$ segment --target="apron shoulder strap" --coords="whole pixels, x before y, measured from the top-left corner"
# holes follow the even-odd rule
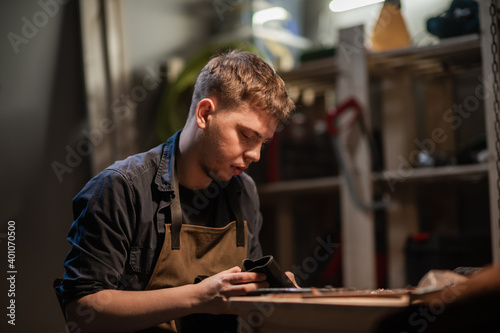
[[[172,202],[170,207],[171,215],[171,250],[180,250],[180,231],[182,226],[183,218],[180,199],[180,195],[179,186],[176,167],[174,167],[173,177],[174,189],[174,193],[172,196]]]
[[[240,192],[237,179],[233,177],[229,183],[227,189],[227,193],[231,210],[232,210],[235,216],[237,229],[236,234],[236,242],[238,247],[245,247],[245,234],[244,221],[239,200]]]

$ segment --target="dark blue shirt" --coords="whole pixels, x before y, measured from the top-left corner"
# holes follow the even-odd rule
[[[70,229],[68,237],[71,247],[64,264],[65,272],[62,283],[56,287],[56,291],[64,306],[76,299],[106,289],[133,290],[144,290],[149,280],[162,246],[165,232],[165,223],[170,223],[170,206],[174,193],[172,179],[175,147],[180,131],[165,143],[144,153],[138,154],[116,162],[89,181],[83,189],[73,200],[74,221]],[[202,207],[205,198],[213,199],[214,192],[221,196],[236,195],[241,206],[242,214],[248,225],[248,257],[254,259],[263,255],[258,236],[262,223],[258,196],[255,184],[247,174],[232,177],[231,182],[237,182],[236,193],[227,193],[227,183],[214,182],[205,191],[197,191],[193,199],[193,206],[187,205],[185,199],[182,207],[185,220],[190,221],[189,216]],[[234,220],[230,210],[223,205],[217,210],[216,227],[223,226]],[[227,202],[224,198],[217,202]]]

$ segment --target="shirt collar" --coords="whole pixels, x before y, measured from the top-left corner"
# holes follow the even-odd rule
[[[180,130],[167,140],[164,146],[161,158],[155,179],[155,183],[159,191],[174,191],[173,178],[173,174],[175,163],[175,153],[178,142],[180,136],[181,130]]]

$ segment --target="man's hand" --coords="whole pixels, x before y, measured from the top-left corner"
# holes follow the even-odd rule
[[[202,312],[213,314],[237,314],[234,310],[229,308],[227,301],[229,297],[246,295],[249,291],[261,288],[266,288],[270,286],[266,279],[266,275],[261,273],[249,272],[241,272],[240,268],[236,266],[232,268],[207,278],[196,285],[199,289]]]
[[[289,271],[286,271],[285,273],[290,280],[292,281],[295,286],[295,287],[300,289],[302,287],[299,287],[295,279],[295,277],[293,273]]]

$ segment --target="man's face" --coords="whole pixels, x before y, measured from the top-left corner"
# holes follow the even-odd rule
[[[261,149],[263,145],[271,140],[277,125],[277,120],[267,112],[259,109],[253,108],[249,105],[245,104],[236,109],[230,110],[216,110],[207,116],[207,125],[202,134],[201,147],[201,152],[199,162],[201,167],[208,176],[213,179],[223,181],[229,181],[233,175],[240,175],[253,162],[257,162],[260,158]]]

